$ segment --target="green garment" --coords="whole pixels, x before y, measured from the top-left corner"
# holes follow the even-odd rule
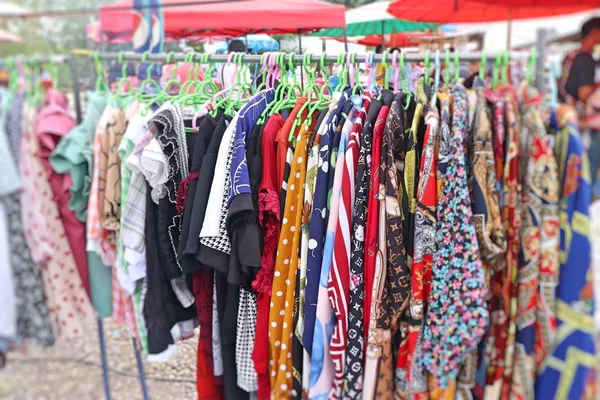
[[[88,252],[88,263],[90,286],[92,304],[97,312],[99,318],[104,318],[112,316],[112,268],[105,266],[102,262],[100,256],[93,252]]]
[[[55,172],[61,174],[70,173],[73,183],[70,189],[71,195],[69,207],[80,221],[85,222],[92,177],[92,149],[94,137],[103,112],[107,104],[107,97],[93,92],[88,92],[88,108],[82,122],[74,128],[61,140],[49,159],[51,166]]]

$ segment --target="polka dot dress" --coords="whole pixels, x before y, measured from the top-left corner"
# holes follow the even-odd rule
[[[304,187],[306,176],[307,150],[307,143],[310,133],[308,126],[303,124],[300,128],[290,175],[288,182],[285,209],[282,220],[282,225],[274,273],[269,320],[269,338],[271,353],[270,365],[271,381],[271,398],[289,398],[293,384],[292,377],[292,367],[293,318],[296,282],[296,270],[299,265],[298,255],[300,243],[301,224],[304,195]]]

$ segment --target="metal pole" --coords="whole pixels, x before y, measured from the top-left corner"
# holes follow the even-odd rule
[[[464,52],[458,54],[460,61],[480,61],[483,53],[479,52]],[[425,60],[425,53],[406,53],[404,59],[406,62],[419,62]],[[147,55],[147,62],[161,63],[166,61],[166,53],[155,53]],[[130,52],[124,52],[123,59],[129,61],[141,61],[143,54]],[[208,62],[226,62],[229,54],[211,54],[208,58]],[[120,54],[116,52],[99,53],[99,58],[103,60],[117,60]],[[259,63],[261,60],[261,55],[250,54],[245,56],[244,62],[249,63]],[[186,53],[175,53],[170,60],[173,62],[181,62],[185,61]],[[520,53],[509,53],[509,58],[513,60],[526,60],[528,55]],[[335,63],[339,56],[335,54],[326,54],[325,58],[325,62],[330,63]],[[488,61],[494,60],[504,53],[486,53]],[[367,54],[357,54],[355,58],[356,62],[360,63],[366,61]],[[294,63],[301,63],[303,60],[303,55],[296,54],[293,58]],[[310,57],[310,62],[319,62],[321,59],[321,55],[315,54]],[[373,62],[381,62],[382,58],[382,54],[375,54]],[[197,53],[191,62],[200,62],[202,54]],[[27,57],[22,60],[26,61]]]
[[[507,24],[507,31],[506,46],[506,50],[509,51],[510,51],[511,47],[512,27],[512,10],[509,10],[509,16]]]
[[[535,77],[536,85],[539,91],[543,95],[545,92],[546,86],[546,82],[544,78],[545,66],[546,46],[548,39],[548,31],[545,29],[539,29],[537,32],[536,49],[537,55],[537,59],[535,73]]]
[[[345,27],[343,28],[344,36],[344,47],[346,54],[348,51],[348,41],[347,28]]]
[[[147,400],[149,399],[144,368],[142,359],[140,351],[135,337],[132,337],[132,342],[135,352],[135,356],[136,358],[142,393],[143,400]]]
[[[108,366],[104,335],[103,326],[103,322],[101,318],[98,318],[98,330],[100,346],[102,364],[102,368],[104,385],[105,395],[107,400],[111,400],[110,388],[109,379]]]
[[[382,49],[384,52],[386,47],[385,38],[385,30],[384,26],[385,22],[383,19],[381,22],[381,33],[382,45]]]
[[[80,94],[81,94],[77,62],[73,57],[68,59],[70,69],[73,86],[73,91],[75,107],[76,114],[78,123],[82,123],[82,112],[81,99]]]

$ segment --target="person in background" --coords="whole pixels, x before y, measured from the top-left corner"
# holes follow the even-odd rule
[[[231,63],[231,64],[224,63],[219,67],[217,75],[218,80],[221,85],[222,89],[229,89],[235,84],[236,76],[238,68],[235,64]],[[242,53],[246,53],[246,47],[243,41],[238,39],[230,41],[228,48],[228,53],[235,52]],[[251,81],[250,71],[246,68],[246,81],[249,82]]]
[[[583,24],[581,31],[581,38],[580,47],[567,55],[563,63],[563,74],[559,83],[559,91],[563,101],[576,107],[579,117],[581,130],[589,132],[591,141],[588,152],[593,189],[595,196],[600,196],[600,75],[600,65],[593,57],[594,49],[600,42],[600,17],[594,17]]]

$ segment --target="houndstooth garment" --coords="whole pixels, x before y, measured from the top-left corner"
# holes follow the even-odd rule
[[[257,375],[252,358],[252,354],[255,340],[255,335],[257,312],[256,295],[240,287],[239,309],[237,322],[236,345],[237,383],[239,387],[248,392],[256,392],[258,389]]]

